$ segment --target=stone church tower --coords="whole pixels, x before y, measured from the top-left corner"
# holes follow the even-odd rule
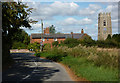
[[[109,34],[112,36],[112,31],[111,18],[111,13],[99,13],[98,20],[98,40],[105,40]]]

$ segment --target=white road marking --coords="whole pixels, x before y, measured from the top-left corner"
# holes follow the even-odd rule
[[[23,79],[23,80],[28,78],[29,77],[31,76],[29,75],[28,75],[24,78]]]
[[[23,79],[22,81],[28,78],[33,74],[37,67],[37,64],[34,59],[34,64],[36,65],[35,69],[32,71],[30,75],[28,75],[24,78]]]
[[[37,67],[37,64],[34,60],[34,62]]]

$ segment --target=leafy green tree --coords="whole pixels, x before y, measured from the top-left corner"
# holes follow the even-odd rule
[[[28,8],[28,7],[27,5],[22,3],[23,2],[2,2],[2,43],[3,41],[2,46],[2,50],[3,48],[2,52],[3,58],[3,62],[6,62],[4,61],[8,62],[8,60],[10,56],[9,57],[10,53],[10,49],[12,45],[12,37],[19,32],[19,28],[22,27],[31,28],[30,23],[35,23],[38,21],[34,21],[31,19],[29,19],[29,16],[32,12],[32,8]]]
[[[54,25],[51,25],[49,29],[49,32],[53,34],[56,32],[55,29]]]
[[[30,42],[30,36],[26,35],[25,36],[23,43],[26,45],[28,45]]]
[[[112,40],[115,40],[116,42],[120,42],[120,34],[115,34],[112,36]]]
[[[89,46],[94,46],[95,44],[95,40],[92,39],[91,36],[90,36],[86,34],[87,35],[84,35],[80,40],[79,38],[80,44],[84,46],[84,45]]]
[[[18,33],[16,33],[11,37],[12,45],[13,47],[13,43],[16,42],[20,42],[26,45],[28,45],[30,42],[30,37],[24,30],[20,29],[19,29]]]
[[[28,50],[32,49],[34,49],[32,50],[36,52],[36,53],[40,51],[40,44],[36,42],[34,43],[32,43],[28,45],[27,49],[30,49]]]
[[[111,35],[110,34],[108,35],[106,40],[111,40]]]
[[[43,50],[45,51],[49,51],[51,48],[51,44],[50,43],[46,43],[45,45],[44,43],[44,46]]]
[[[79,40],[72,38],[67,38],[66,41],[65,39],[63,43],[67,46],[71,48],[76,46],[79,45],[80,41],[79,43]]]
[[[24,37],[23,43],[26,45],[28,45],[30,42],[30,36],[24,31],[23,33],[25,34],[23,35]]]
[[[64,33],[58,32],[55,34],[62,34]]]
[[[15,42],[17,41],[13,42],[12,49],[25,49],[26,47],[26,45],[19,41],[20,42]]]
[[[20,29],[21,30],[17,33],[13,35],[11,41],[12,39],[12,47],[10,48],[15,49],[21,48],[22,49],[28,48],[27,47],[27,46],[30,42],[30,37],[25,31]],[[17,44],[18,44],[18,45],[17,46]]]
[[[52,41],[52,45],[56,47],[57,45],[58,47],[59,42],[58,41],[54,41],[53,43]]]
[[[18,2],[3,2],[2,5],[2,27],[3,31],[2,34],[3,40],[6,40],[4,41],[8,40],[10,45],[12,41],[11,42],[11,37],[15,35],[14,34],[18,33],[20,30],[19,28],[22,27],[31,28],[30,23],[36,23],[36,21],[34,21],[31,19],[29,19],[30,12],[31,14],[32,12],[32,8],[27,8],[29,7],[25,5],[27,4],[24,4],[21,2],[16,3]]]

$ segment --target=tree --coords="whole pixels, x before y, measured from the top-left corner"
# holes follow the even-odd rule
[[[106,40],[111,40],[111,35],[110,34],[108,35]]]
[[[57,45],[58,47],[59,42],[58,41],[54,41],[53,43],[52,41],[52,45],[56,47]]]
[[[81,39],[79,39],[81,45],[91,46],[95,45],[95,41],[91,38],[92,37],[86,34],[84,36],[83,35]]]
[[[30,23],[35,23],[38,21],[34,21],[31,19],[29,19],[29,15],[32,13],[32,9],[34,8],[27,8],[29,7],[25,5],[27,4],[23,4],[22,2],[2,2],[2,43],[3,41],[2,46],[2,50],[3,48],[2,52],[3,58],[3,62],[8,61],[10,53],[10,49],[13,41],[12,42],[12,37],[16,34],[18,34],[20,30],[19,28],[22,27],[31,28]]]
[[[112,40],[115,40],[116,42],[120,42],[120,34],[115,34],[112,36]]]
[[[26,46],[27,45],[30,43],[30,36],[27,35],[29,34],[25,35],[25,37],[23,42]]]
[[[28,6],[27,6],[21,2],[16,3],[18,2],[11,2],[13,3],[7,2],[3,2],[2,5],[2,15],[3,21],[2,19],[3,26],[2,24],[3,30],[3,36],[2,34],[3,38],[9,39],[11,42],[11,37],[16,33],[17,33],[20,27],[22,27],[31,28],[30,24],[32,21],[33,20],[29,19],[29,16],[32,11],[31,12],[32,8],[28,8]],[[9,43],[11,43],[10,41]]]
[[[55,34],[62,34],[64,33],[58,32]]]
[[[56,32],[55,29],[54,25],[51,25],[49,29],[49,32],[53,34]]]
[[[80,41],[79,43],[79,40],[72,38],[68,38],[64,40],[63,43],[67,46],[71,48],[76,46],[79,45]]]
[[[30,37],[25,31],[20,29],[19,32],[14,34],[11,39],[12,43],[11,45],[12,47],[11,48],[15,49],[20,48],[24,48],[25,49],[30,42]]]
[[[30,50],[30,49],[34,49],[32,50],[36,52],[36,53],[40,51],[40,44],[37,42],[29,44],[27,48]]]

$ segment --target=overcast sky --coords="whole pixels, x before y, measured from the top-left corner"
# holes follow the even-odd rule
[[[26,28],[21,28],[24,29],[28,34],[35,33],[40,33],[41,31],[41,19],[43,19],[44,27],[44,28],[53,25],[56,27],[56,31],[58,32],[65,33],[69,33],[71,32],[76,33],[80,33],[82,28],[83,30],[84,28],[84,32],[91,36],[93,40],[94,39],[97,40],[98,30],[98,14],[101,12],[111,12],[112,28],[112,33],[114,34],[118,33],[118,4],[116,1],[115,3],[111,2],[107,3],[109,2],[62,2],[58,1],[52,2],[37,2],[34,0],[30,1],[32,2],[24,2],[30,7],[34,8],[30,17],[31,18],[38,21],[38,23],[36,24],[31,24],[31,25],[33,29],[34,30],[30,30]]]

